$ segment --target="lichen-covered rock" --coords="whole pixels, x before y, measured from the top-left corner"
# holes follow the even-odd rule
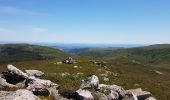
[[[40,98],[34,95],[32,92],[25,89],[20,89],[16,91],[12,94],[5,97],[5,100],[40,100]]]
[[[99,84],[99,80],[97,76],[93,75],[89,77],[88,76],[85,80],[81,80],[83,81],[80,87],[81,88],[92,88],[97,89]]]
[[[8,83],[16,85],[14,84],[16,84],[23,81],[27,78],[28,78],[27,74],[23,72],[14,66],[12,65],[8,65],[7,67],[7,71],[2,73],[3,75],[3,76]]]
[[[29,76],[41,77],[45,74],[44,73],[38,70],[25,70],[26,74]]]
[[[119,94],[119,98],[121,98],[125,97],[125,91],[122,87],[115,85],[111,85],[99,84],[99,85],[98,89],[103,90],[108,90],[117,92]]]
[[[11,95],[14,93],[11,91],[0,91],[0,100],[6,100],[6,96]]]
[[[54,87],[58,87],[58,85],[48,80],[39,79],[34,77],[30,77],[30,78],[27,82],[27,88],[25,88],[31,91],[36,95],[47,96],[51,95],[50,94],[48,90],[48,88]]]
[[[0,77],[0,90],[7,89],[16,88],[16,86],[7,82],[6,81],[4,78]]]
[[[80,89],[76,91],[76,99],[79,100],[94,100],[94,99],[90,91],[86,90],[84,90]]]
[[[135,95],[136,95],[139,100],[144,100],[150,97],[151,96],[153,95],[149,92],[145,91],[144,91],[140,88],[136,88],[138,89],[134,89],[126,90],[126,93],[131,93]]]

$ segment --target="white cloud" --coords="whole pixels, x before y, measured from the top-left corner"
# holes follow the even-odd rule
[[[47,33],[49,31],[47,29],[43,28],[33,28],[32,30],[31,28],[31,33]]]
[[[0,6],[0,13],[4,14],[8,14],[12,15],[10,14],[15,15],[29,15],[40,16],[44,15],[45,16],[49,14],[45,13],[42,13],[28,10],[20,8],[9,6]]]

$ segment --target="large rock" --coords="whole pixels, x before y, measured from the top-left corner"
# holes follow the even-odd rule
[[[7,89],[16,88],[16,86],[7,82],[6,81],[5,79],[0,76],[0,90],[1,90]]]
[[[49,96],[50,95],[50,91],[49,93],[48,88],[55,87],[59,86],[58,85],[48,80],[39,79],[34,77],[30,77],[29,81],[28,79],[26,83],[27,85],[27,89],[31,91],[36,95],[45,96]]]
[[[27,78],[28,78],[27,74],[18,69],[14,66],[12,65],[8,65],[7,67],[7,71],[2,73],[6,81],[11,84],[15,84],[14,85],[25,80]]]
[[[117,92],[119,94],[119,98],[124,98],[125,96],[125,91],[122,87],[115,85],[110,85],[100,84],[98,88],[98,89],[103,90],[108,90]]]
[[[43,76],[44,74],[44,73],[38,70],[25,70],[26,74],[29,76],[33,76],[38,77],[38,78]]]
[[[34,95],[32,92],[25,89],[20,89],[16,91],[12,94],[7,96],[6,96],[4,100],[40,100],[40,98]]]
[[[144,91],[140,88],[136,88],[138,89],[134,89],[126,90],[126,94],[129,93],[130,95],[130,93],[135,95],[139,100],[144,100],[150,97],[151,96],[153,95],[149,92],[145,91]]]
[[[14,93],[11,91],[0,91],[0,100],[6,100],[6,96],[11,95]]]
[[[84,90],[80,89],[76,91],[76,99],[79,100],[94,100],[94,99],[90,91],[86,90]]]
[[[83,81],[80,87],[81,88],[92,88],[97,89],[99,84],[99,80],[97,76],[93,75],[89,77],[88,76],[85,80],[81,80]]]

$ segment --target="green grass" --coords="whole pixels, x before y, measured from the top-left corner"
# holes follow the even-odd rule
[[[99,77],[100,83],[109,84],[116,84],[122,86],[126,89],[137,88],[141,87],[143,89],[149,91],[159,100],[169,100],[170,98],[170,71],[169,67],[163,67],[151,66],[143,64],[138,64],[131,61],[133,60],[121,59],[117,59],[113,60],[107,59],[98,59],[97,60],[106,61],[110,71],[115,72],[113,73],[118,73],[117,77],[113,76],[109,76],[109,81],[105,82],[100,74],[102,74],[105,72],[104,68],[95,65],[88,61],[91,60],[95,60],[97,59],[91,57],[75,57],[75,58],[77,62],[76,64],[64,64],[59,65],[55,64],[59,59],[55,60],[55,59],[51,60],[33,61],[28,61],[13,63],[15,66],[23,70],[28,69],[36,69],[45,72],[45,74],[44,78],[52,81],[60,85],[59,89],[59,93],[60,93],[65,96],[72,96],[74,92],[78,89],[81,83],[81,80],[90,75],[96,75]],[[60,76],[60,73],[64,73],[62,72],[67,72],[71,74],[70,76],[66,76],[64,77]],[[160,75],[156,74],[153,70],[158,70],[164,73],[166,75]],[[2,71],[6,68],[6,64],[1,64],[0,67],[0,71]],[[73,68],[74,65],[78,65],[78,68]],[[76,75],[78,74],[76,73],[84,73],[82,74]]]
[[[158,45],[154,45],[143,47],[133,48],[123,49],[111,50],[95,49],[89,50],[91,49],[84,50],[77,55],[84,56],[91,56],[99,58],[104,58],[119,59],[117,58],[125,59],[123,58],[128,59],[134,60],[147,64],[155,64],[153,65],[162,64],[170,64],[170,44],[162,44]]]
[[[50,59],[55,58],[59,58],[60,56],[60,58],[68,56],[69,54],[66,53],[58,49],[49,48],[49,47],[35,45],[23,44],[7,44],[3,45],[0,45],[0,63],[4,63],[13,62],[21,61],[36,60]]]

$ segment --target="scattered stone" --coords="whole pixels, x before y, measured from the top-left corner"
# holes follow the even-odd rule
[[[63,72],[65,73],[60,73],[60,76],[65,77],[65,76],[69,76],[71,74],[67,72]]]
[[[155,73],[160,75],[164,75],[165,74],[159,71],[155,70],[154,71]]]
[[[60,62],[57,62],[57,65],[61,65],[62,64],[61,60]]]
[[[33,76],[38,77],[38,78],[43,76],[44,74],[44,73],[38,70],[25,70],[26,74],[29,76]]]
[[[105,77],[102,79],[105,81],[109,81],[109,78]]]
[[[94,99],[90,91],[86,90],[84,90],[80,89],[76,91],[76,99],[79,100],[94,100]]]
[[[145,91],[144,91],[140,88],[136,88],[138,89],[134,89],[126,90],[126,94],[129,93],[127,94],[132,94],[136,95],[139,100],[144,100],[153,95],[149,92]]]
[[[25,89],[20,89],[16,91],[11,95],[9,95],[5,97],[5,100],[40,100],[40,98],[34,95],[32,92]]]
[[[62,61],[62,63],[69,64],[74,64],[75,63],[75,59],[74,61],[72,57],[70,57],[66,58],[66,59]]]
[[[108,77],[108,76],[112,75],[116,77],[117,75],[118,77],[118,74],[110,71],[105,71],[105,73],[104,74],[100,74],[100,76]]]
[[[84,89],[82,88],[92,88],[97,89],[99,84],[99,80],[97,76],[93,75],[88,77],[84,80],[81,81],[83,81],[80,87],[80,88]]]
[[[73,66],[73,68],[78,68],[78,66]]]

